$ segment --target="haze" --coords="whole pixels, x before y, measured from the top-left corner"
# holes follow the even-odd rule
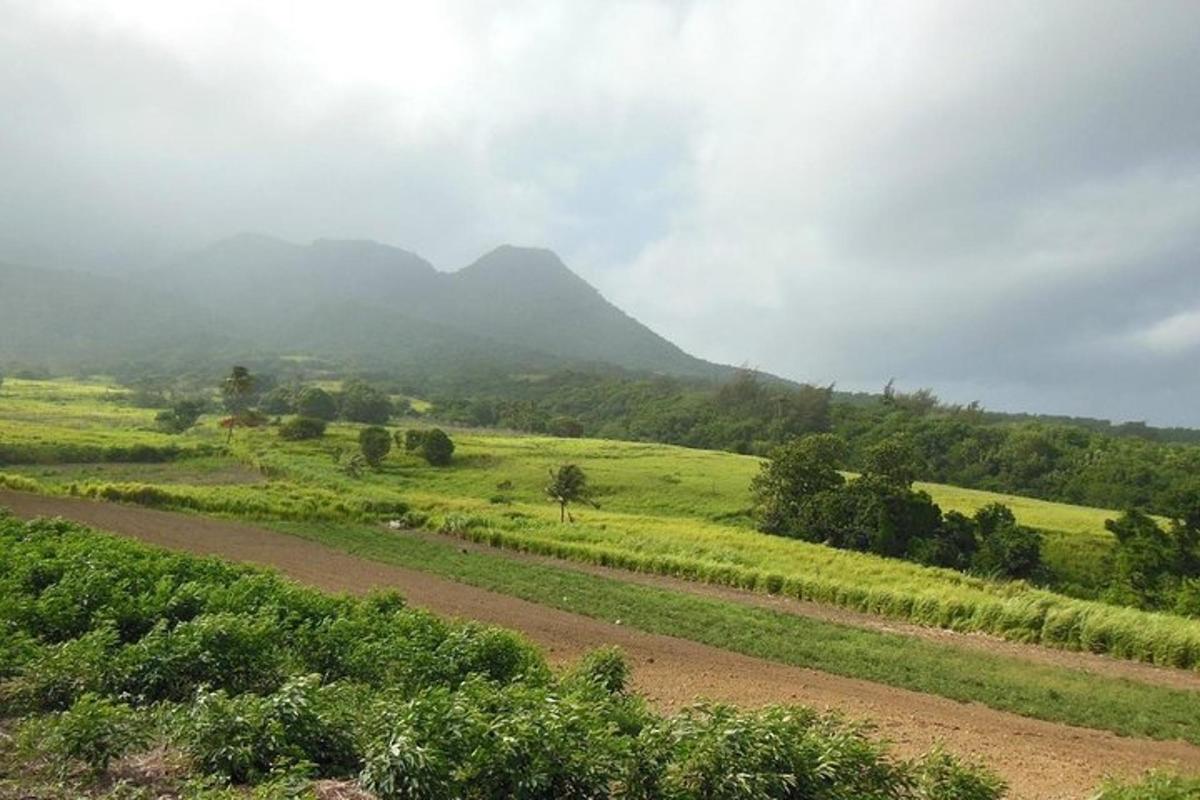
[[[943,398],[993,407],[1200,425],[1195,399],[1200,386],[1200,7],[1190,2],[923,3],[317,3],[0,2],[0,261],[121,273],[140,270],[243,230],[304,242],[323,237],[374,239],[418,252],[443,269],[457,269],[502,242],[548,247],[619,306],[690,352],[714,361],[750,364],[798,380],[876,391],[893,375],[903,387],[933,386]]]

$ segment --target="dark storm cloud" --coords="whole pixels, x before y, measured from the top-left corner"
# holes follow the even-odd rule
[[[852,388],[876,388],[890,377],[988,405],[1200,425],[1200,266],[1200,12],[1194,3],[631,3],[403,5],[218,2],[194,11],[159,3],[0,2],[0,167],[0,258],[111,269],[151,262],[243,229],[304,241],[323,236],[375,238],[416,250],[445,268],[457,267],[501,241],[551,246],[624,308],[698,354]]]

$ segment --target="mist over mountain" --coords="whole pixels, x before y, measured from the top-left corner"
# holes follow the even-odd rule
[[[305,354],[351,359],[385,368],[421,367],[460,371],[474,368],[537,369],[576,365],[606,366],[685,377],[720,378],[733,370],[693,357],[614,306],[549,250],[502,245],[457,272],[443,272],[412,252],[370,241],[320,240],[302,246],[258,234],[239,234],[157,269],[118,278],[0,264],[0,359],[68,367],[111,365],[124,359],[176,358],[188,355]]]

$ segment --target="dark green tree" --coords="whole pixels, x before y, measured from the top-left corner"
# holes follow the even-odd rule
[[[424,432],[420,443],[420,451],[422,456],[431,466],[445,466],[450,463],[455,449],[454,443],[444,431],[438,428],[433,428]]]
[[[337,417],[337,405],[334,397],[324,390],[318,387],[306,387],[297,394],[295,401],[295,409],[297,414],[301,416],[323,420],[329,422]]]
[[[391,436],[385,428],[378,426],[370,426],[362,429],[358,436],[361,455],[372,468],[378,468],[391,450]]]
[[[591,499],[591,493],[587,477],[583,470],[577,464],[565,464],[556,469],[550,469],[550,481],[546,487],[546,493],[560,508],[560,523],[567,520],[574,521],[567,509],[570,503],[582,503],[598,508],[598,504]]]
[[[863,467],[863,477],[869,481],[879,482],[884,485],[901,489],[910,489],[916,477],[917,469],[917,456],[911,441],[905,437],[896,435],[888,438],[871,447],[866,454]]]
[[[279,427],[279,438],[292,441],[307,440],[321,438],[325,433],[327,424],[324,420],[313,417],[298,416],[287,421]]]
[[[752,482],[752,491],[756,499],[764,530],[781,533],[794,528],[804,503],[818,494],[839,488],[846,482],[839,471],[846,449],[845,441],[831,434],[815,434],[794,440],[776,449]]]
[[[378,425],[386,424],[393,413],[393,405],[388,395],[380,390],[362,381],[355,380],[346,384],[340,397],[340,410],[342,418],[350,421]]]

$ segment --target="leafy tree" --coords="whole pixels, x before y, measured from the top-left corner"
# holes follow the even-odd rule
[[[393,405],[388,395],[364,382],[355,380],[347,383],[340,397],[341,416],[348,421],[379,425],[387,424],[393,412]]]
[[[234,366],[222,384],[221,391],[225,408],[229,415],[221,424],[228,429],[227,442],[231,441],[236,427],[240,425],[252,427],[256,421],[251,412],[253,399],[257,383],[256,378],[244,366]]]
[[[1112,598],[1141,607],[1161,608],[1173,594],[1174,584],[1180,573],[1180,551],[1174,538],[1163,530],[1153,518],[1138,510],[1130,510],[1117,519],[1106,521],[1105,527],[1114,534],[1117,542],[1114,554]]]
[[[979,510],[975,516],[979,534],[979,546],[972,563],[974,569],[983,573],[1018,579],[1034,579],[1042,569],[1041,551],[1043,536],[1034,529],[1017,524],[1011,510],[1001,504],[993,503]]]
[[[298,416],[291,419],[280,426],[279,431],[280,438],[293,441],[314,439],[321,438],[325,433],[327,424],[324,420],[313,417]]]
[[[193,427],[203,413],[208,404],[202,399],[195,398],[178,400],[168,409],[158,413],[155,418],[157,424],[163,431],[173,434],[183,433]]]
[[[591,493],[586,475],[582,469],[576,464],[564,464],[556,470],[550,469],[550,481],[545,490],[548,496],[560,506],[560,523],[569,519],[574,521],[566,509],[570,503],[583,503],[598,509],[598,504],[591,499]]]
[[[779,533],[794,528],[804,502],[818,494],[839,488],[846,482],[838,470],[846,449],[845,442],[832,434],[814,434],[793,441],[776,449],[752,482],[752,489],[759,507],[765,530]]]
[[[420,447],[421,454],[430,465],[437,466],[445,466],[450,463],[455,449],[454,443],[446,433],[437,427],[424,432],[421,438]]]
[[[319,387],[307,387],[298,394],[295,401],[296,413],[302,416],[327,421],[331,421],[337,417],[337,403],[333,396]]]
[[[391,436],[385,428],[377,426],[370,426],[361,430],[359,434],[359,443],[361,455],[372,468],[378,468],[391,449]]]
[[[915,479],[917,470],[917,458],[912,443],[904,436],[892,436],[873,446],[867,452],[863,469],[863,477],[872,481],[877,481],[888,486],[903,489],[909,489]]]

